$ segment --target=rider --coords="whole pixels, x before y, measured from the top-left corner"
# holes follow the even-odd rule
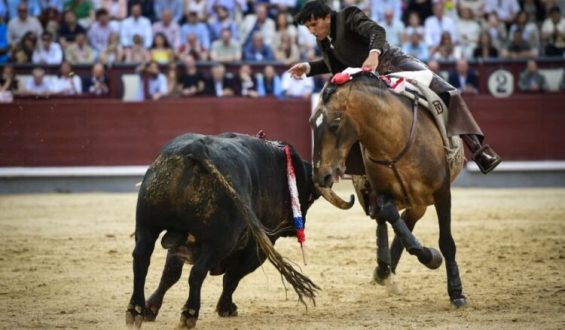
[[[355,7],[349,7],[339,12],[332,11],[330,7],[322,0],[313,0],[305,4],[303,8],[296,16],[296,21],[306,26],[311,34],[315,36],[324,59],[296,64],[288,70],[293,78],[298,79],[304,74],[311,76],[326,73],[334,74],[342,71],[348,67],[361,67],[365,69],[376,70],[381,74],[404,71],[411,71],[428,70],[427,66],[416,58],[403,53],[400,49],[389,46],[386,40],[385,30],[369,18],[359,9]],[[449,117],[447,127],[449,136],[460,135],[473,154],[473,158],[482,172],[486,174],[493,170],[502,160],[488,145],[482,145],[483,134],[476,122],[458,90],[435,74],[429,87],[442,98],[449,109]]]

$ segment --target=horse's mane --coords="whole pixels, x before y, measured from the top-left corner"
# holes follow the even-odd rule
[[[358,91],[363,90],[374,94],[388,90],[388,86],[385,81],[381,79],[376,74],[362,72],[358,74],[353,76],[352,80],[344,84],[337,84],[330,81],[327,83],[322,92],[322,99],[324,104],[327,104],[331,96],[336,92],[338,88],[354,88]]]

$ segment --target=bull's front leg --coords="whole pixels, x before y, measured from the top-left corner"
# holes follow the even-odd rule
[[[151,255],[154,249],[155,243],[159,233],[143,228],[138,227],[135,234],[136,238],[136,245],[133,252],[133,261],[134,283],[133,293],[127,308],[126,315],[126,324],[129,326],[133,326],[140,327],[143,320],[145,305],[144,287],[150,261]]]

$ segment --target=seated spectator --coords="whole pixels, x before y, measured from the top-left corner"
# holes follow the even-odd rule
[[[181,40],[180,27],[178,23],[173,20],[173,12],[168,8],[164,8],[161,14],[161,20],[154,23],[152,27],[153,35],[161,33],[165,36],[168,42],[171,46],[175,50],[179,48],[181,44]]]
[[[484,11],[486,14],[497,13],[500,20],[508,26],[514,21],[520,9],[519,5],[518,0],[500,0],[498,1],[485,1]]]
[[[297,80],[292,78],[288,72],[289,71],[285,71],[282,76],[281,87],[283,96],[291,98],[301,98],[308,99],[312,95],[314,88],[314,81],[312,77],[302,77],[302,79]]]
[[[251,67],[247,64],[243,64],[240,66],[239,73],[237,78],[237,82],[239,89],[236,94],[246,97],[256,98],[259,96],[258,89],[257,79],[253,74]]]
[[[131,10],[135,5],[139,5],[141,10],[140,11],[140,15],[147,18],[150,22],[154,22],[157,20],[155,11],[154,2],[158,1],[162,1],[160,0],[128,0],[129,1],[127,1],[130,12],[130,16],[131,14]]]
[[[461,59],[456,62],[456,66],[455,70],[449,73],[448,82],[453,86],[458,89],[463,93],[470,94],[478,94],[479,83],[478,80],[478,75],[474,71],[469,69],[468,63],[465,59]]]
[[[89,29],[87,34],[89,42],[92,47],[98,54],[104,50],[108,44],[108,41],[112,33],[118,33],[120,29],[114,29],[110,24],[110,17],[106,9],[100,9],[96,11],[96,20]]]
[[[473,52],[473,59],[477,59],[498,58],[499,54],[498,50],[493,46],[491,39],[491,35],[486,31],[485,31],[480,34],[479,38],[479,42],[477,46]]]
[[[210,57],[212,61],[223,62],[231,62],[240,61],[242,56],[241,48],[239,43],[232,39],[231,32],[229,29],[224,29],[221,35],[221,39],[217,40],[213,42],[211,48]]]
[[[530,22],[536,24],[541,24],[545,20],[546,16],[546,8],[548,9],[552,7],[550,3],[559,1],[561,0],[548,0],[550,1],[542,0],[521,0],[520,5],[523,11],[525,11],[528,15]],[[563,4],[562,0],[561,2],[562,6]]]
[[[257,82],[258,86],[258,90],[259,96],[273,96],[278,97],[282,96],[282,91],[281,80],[277,73],[272,65],[267,65],[264,69],[263,74],[258,76]]]
[[[482,22],[484,27],[483,30],[489,32],[493,46],[500,51],[503,47],[508,39],[508,35],[506,27],[504,23],[499,20],[497,15],[495,12],[488,14],[486,22]]]
[[[257,62],[270,61],[274,60],[273,50],[264,42],[263,36],[261,32],[255,32],[253,35],[252,42],[245,49],[243,55],[243,60],[248,61]]]
[[[378,23],[385,29],[386,33],[386,38],[390,45],[393,46],[400,47],[403,34],[404,34],[405,29],[404,25],[394,13],[392,9],[390,7],[384,11],[384,20]]]
[[[142,6],[140,3],[136,3],[131,6],[131,16],[122,21],[120,29],[120,40],[122,47],[134,47],[134,36],[139,35],[143,41],[143,46],[148,49],[151,45],[153,38],[151,21],[146,17],[142,16]]]
[[[175,55],[166,37],[163,33],[157,33],[154,37],[153,43],[150,52],[151,56],[151,60],[155,61],[160,64],[166,64],[171,62],[175,60]]]
[[[193,56],[195,60],[200,61],[204,61],[208,60],[209,55],[207,50],[200,44],[197,38],[194,34],[190,33],[187,38],[187,40],[185,44],[181,46],[178,50],[177,57],[181,59],[188,55]]]
[[[29,15],[27,2],[21,2],[17,7],[17,16],[11,18],[8,24],[8,43],[11,45],[15,45],[19,43],[22,39],[28,32],[32,32],[35,37],[39,38],[43,32],[43,29],[39,21],[36,17]]]
[[[36,95],[46,95],[50,93],[49,83],[45,77],[45,73],[44,69],[38,67],[38,68],[33,69],[32,74],[32,78],[27,80],[27,81],[22,92],[23,94]]]
[[[74,73],[71,66],[69,62],[65,61],[60,65],[60,73],[51,83],[51,92],[55,94],[66,95],[78,95],[82,93],[82,81],[80,77]]]
[[[468,59],[472,58],[474,50],[477,46],[478,41],[481,29],[479,25],[473,16],[471,9],[467,8],[463,8],[461,11],[461,17],[457,23],[457,27],[459,38],[458,38],[463,58]]]
[[[111,21],[118,22],[124,20],[127,16],[127,0],[100,0],[100,9],[104,9],[108,12]]]
[[[125,63],[145,63],[151,60],[151,55],[148,49],[144,45],[143,38],[139,35],[135,34],[133,37],[133,45],[130,47],[125,49]]]
[[[2,75],[0,78],[0,102],[13,102],[13,96],[19,92],[19,84],[18,80],[15,76],[13,68],[11,65],[5,65],[3,68]]]
[[[60,17],[63,9],[59,10],[52,7],[48,7],[43,10],[41,15],[39,19],[45,31],[49,32],[53,36],[53,40],[59,40],[58,32],[60,28]],[[62,7],[62,1],[61,3],[61,9]],[[58,0],[61,1],[63,0]]]
[[[407,1],[406,6],[404,9],[404,14],[402,20],[405,22],[409,22],[409,15],[412,13],[416,13],[419,17],[419,22],[424,22],[428,17],[432,16],[432,0],[418,0],[416,1]],[[425,36],[425,33],[422,34]]]
[[[67,47],[65,54],[66,61],[67,61],[71,64],[89,64],[94,63],[95,59],[94,50],[88,45],[85,33],[80,33],[76,35],[75,42]]]
[[[80,33],[85,34],[87,32],[85,28],[77,22],[77,19],[74,12],[70,10],[65,10],[64,15],[63,13],[64,20],[59,29],[58,36],[59,34],[59,42],[63,49],[66,49],[68,45],[75,42],[76,35]]]
[[[265,43],[272,46],[275,32],[275,24],[273,20],[268,17],[268,4],[259,2],[255,2],[254,14],[249,14],[245,16],[243,21],[240,25],[239,35],[242,47],[245,48],[249,46],[252,42],[253,36],[255,32],[261,32]]]
[[[35,51],[37,47],[37,38],[33,31],[28,31],[19,43],[12,47],[12,53],[10,57],[13,62],[20,64],[32,63],[32,58]]]
[[[90,76],[83,80],[83,89],[84,93],[97,96],[106,95],[109,93],[109,80],[105,72],[104,64],[98,62],[93,65],[92,70]]]
[[[518,29],[514,31],[513,36],[506,48],[502,52],[502,56],[506,58],[516,59],[520,59],[531,58],[535,56],[535,53],[530,44],[526,41],[522,39],[522,31]]]
[[[189,12],[193,12],[197,13],[197,16],[200,21],[207,21],[210,15],[214,16],[215,11],[216,7],[223,6],[227,8],[228,13],[234,12],[230,9],[236,9],[234,8],[229,8],[223,5],[222,1],[214,1],[210,0],[210,7],[207,0],[184,0],[184,8],[183,13]],[[236,5],[235,1],[228,1],[228,3],[233,5],[232,7]],[[211,17],[212,19],[216,17]]]
[[[47,64],[51,65],[55,64],[58,65],[62,63],[63,57],[63,53],[60,45],[53,41],[53,37],[48,31],[43,32],[41,45],[34,52],[32,58],[32,62],[35,64]]]
[[[547,91],[547,83],[545,78],[538,70],[538,66],[534,59],[530,59],[527,63],[527,69],[520,73],[518,83],[518,87],[520,91],[525,92],[542,92]]]
[[[178,81],[179,80],[177,67],[175,62],[172,62],[168,65],[167,70],[166,78],[167,82],[167,98],[175,98],[181,96],[180,85]]]
[[[215,64],[211,69],[211,77],[207,80],[205,90],[205,94],[210,96],[223,97],[233,96],[236,95],[236,85],[234,80],[233,75],[226,74],[224,65],[220,64]]]
[[[198,17],[196,12],[187,12],[187,22],[181,26],[181,40],[187,40],[188,34],[195,34],[200,44],[206,49],[210,49],[210,34],[208,26],[205,23],[198,21]]]
[[[484,8],[485,0],[458,0],[458,6],[460,11],[467,9],[471,10],[472,16],[477,18],[485,16],[484,15]]]
[[[230,16],[228,9],[224,6],[216,6],[215,8],[217,20],[211,23],[210,26],[211,35],[210,37],[212,42],[221,38],[221,34],[223,29],[229,29],[231,32],[233,37],[237,40],[238,33],[236,24]]]
[[[107,46],[103,49],[99,55],[100,62],[106,65],[110,65],[116,63],[123,62],[125,58],[125,54],[120,44],[119,34],[115,33],[110,34]]]
[[[432,54],[431,57],[439,61],[453,61],[457,59],[461,58],[461,53],[460,48],[453,43],[452,38],[450,33],[444,32],[441,37],[441,40],[439,45]]]
[[[544,21],[541,29],[542,37],[542,41],[545,46],[545,56],[563,56],[565,49],[565,18],[561,18],[561,11],[559,7],[555,6],[549,10],[549,17]]]
[[[65,5],[65,9],[66,8],[73,11],[77,18],[79,24],[88,29],[92,23],[94,19],[94,6],[90,0],[68,0]]]
[[[297,40],[298,34],[297,30],[295,26],[289,23],[288,16],[287,12],[279,12],[276,17],[276,22],[275,20],[276,28],[275,33],[273,37],[273,43],[272,45],[273,49],[277,49],[280,45],[281,39],[282,41],[283,36],[289,36],[293,40],[293,44]]]
[[[427,18],[424,25],[425,32],[424,39],[426,44],[430,50],[430,54],[435,54],[437,49],[445,38],[445,33],[449,34],[451,44],[457,44],[456,32],[457,33],[454,20],[450,17],[444,15],[443,2],[436,2],[433,6],[434,15]]]
[[[536,24],[529,21],[528,14],[524,11],[520,11],[518,15],[514,24],[510,27],[509,34],[513,35],[515,30],[520,30],[522,33],[522,39],[524,40],[531,46],[535,56],[539,53],[540,43],[540,35],[539,30]]]
[[[156,15],[156,20],[163,20],[163,15],[162,15],[165,10],[173,14],[171,18],[172,18],[175,23],[180,21],[181,17],[184,12],[183,7],[183,0],[162,0],[158,1],[154,1],[154,12]]]
[[[15,17],[19,14],[18,10],[21,3],[26,2],[27,12],[29,17],[35,17],[39,16],[41,12],[41,8],[40,3],[36,0],[23,1],[21,0],[7,0],[2,2],[7,4],[8,16],[10,19]],[[6,12],[4,9],[4,15]],[[37,35],[38,38],[41,35]]]
[[[179,78],[179,86],[181,91],[181,95],[185,97],[195,96],[204,92],[206,82],[204,77],[201,72],[198,71],[194,57],[188,55],[185,56],[183,61],[185,66],[185,69],[183,73]]]
[[[149,100],[158,100],[166,96],[168,91],[167,80],[166,76],[162,73],[160,71],[158,63],[154,61],[150,61],[141,65],[136,69],[140,75],[140,84],[141,88],[139,88],[137,97],[138,101]]]
[[[280,36],[281,40],[278,42],[278,46],[275,51],[275,59],[283,64],[288,65],[298,62],[300,59],[300,53],[296,44],[291,36],[287,34],[281,34]]]
[[[410,12],[408,20],[408,24],[405,29],[401,40],[403,44],[410,42],[412,34],[419,34],[421,37],[423,43],[423,36],[425,35],[425,31],[423,26],[421,25],[420,16],[415,12]]]
[[[423,39],[421,35],[417,33],[412,33],[408,42],[404,44],[402,48],[403,52],[421,60],[421,61],[426,62],[429,57],[428,50],[427,46],[423,43],[422,39]]]
[[[401,5],[401,1],[377,0],[370,0],[370,16],[374,21],[379,22],[384,22],[386,18],[385,18],[387,11],[392,12],[394,15],[393,20],[400,21],[402,12]]]

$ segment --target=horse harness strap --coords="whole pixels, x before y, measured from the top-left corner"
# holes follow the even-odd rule
[[[396,164],[405,154],[409,149],[413,143],[415,139],[417,123],[418,105],[418,99],[419,97],[417,93],[414,93],[413,107],[412,108],[413,114],[413,118],[409,136],[405,145],[398,155],[391,160],[375,160],[369,155],[369,159],[373,162],[391,168],[396,178],[400,185],[407,207],[410,207],[412,204],[411,199],[407,191],[406,187],[398,170]]]

